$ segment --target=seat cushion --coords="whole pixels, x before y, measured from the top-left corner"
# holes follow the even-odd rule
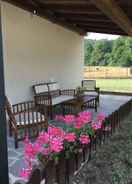
[[[41,121],[45,121],[45,116],[38,112],[31,112],[27,113],[29,112],[26,112],[22,113],[15,115],[15,118],[18,126],[21,125],[26,125],[34,123],[40,123]]]
[[[43,85],[39,84],[41,85],[36,85],[35,88],[36,95],[37,94],[48,92],[48,88],[47,84],[41,84]]]
[[[62,95],[59,96],[54,98],[52,98],[52,105],[56,105],[62,103],[66,101],[71,100],[75,97],[74,96]]]
[[[83,83],[83,87],[88,90],[94,90],[96,86],[96,80],[84,80]]]
[[[86,91],[88,92],[84,92],[84,95],[94,96],[98,96],[98,93],[94,91]]]
[[[52,84],[48,84],[49,88],[50,93],[51,91],[55,91],[60,89],[60,87],[58,83],[50,83]]]

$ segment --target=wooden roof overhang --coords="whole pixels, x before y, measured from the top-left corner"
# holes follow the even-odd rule
[[[113,34],[122,35],[127,35],[132,36],[132,1],[130,0],[3,0],[24,9],[36,14],[49,20],[52,22],[60,25],[76,32],[82,35],[86,35],[87,32],[93,32]]]

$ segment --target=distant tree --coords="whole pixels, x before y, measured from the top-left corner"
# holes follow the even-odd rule
[[[95,41],[91,40],[85,40],[84,46],[85,50],[85,65],[98,66],[96,65],[103,66],[108,66],[106,65],[113,66],[120,66],[124,67],[128,66],[132,66],[132,38],[128,37],[119,37],[118,39],[114,40],[99,40]]]
[[[90,65],[91,61],[90,63],[92,54],[94,47],[94,41],[90,40],[85,40],[84,42],[85,56],[85,62],[84,60],[85,65]]]
[[[114,41],[113,48],[110,59],[109,60],[109,65],[112,66],[122,66],[124,67],[128,66],[132,66],[132,38],[122,37],[118,38],[118,39]]]
[[[100,40],[96,42],[94,46],[94,49],[92,53],[91,62],[90,61],[91,65],[100,65],[104,66],[107,65],[107,60],[108,62],[107,58],[108,60],[109,53],[111,53],[112,47],[112,42],[107,40]]]

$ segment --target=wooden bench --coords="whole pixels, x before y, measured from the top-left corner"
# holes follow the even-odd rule
[[[37,84],[33,86],[34,95],[36,106],[38,106],[41,112],[43,112],[43,110],[44,106],[45,106],[47,110],[47,114],[49,115],[52,120],[53,116],[53,108],[56,106],[60,105],[64,102],[68,100],[69,100],[73,99],[75,94],[75,90],[73,89],[60,89],[59,84],[56,82],[52,82],[48,83],[45,83]]]

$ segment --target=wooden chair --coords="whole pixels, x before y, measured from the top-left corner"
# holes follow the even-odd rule
[[[97,101],[99,105],[100,88],[96,87],[96,80],[82,80],[82,86],[84,89],[84,94],[91,96],[97,96]]]
[[[7,98],[6,97],[6,102],[5,106],[9,119],[8,117],[9,127],[9,132],[10,136],[14,135],[15,144],[15,148],[18,148],[18,142],[25,139],[26,135],[27,136],[30,138],[32,138],[37,137],[39,132],[43,130],[47,129],[48,125],[47,119],[45,115],[37,111],[34,101],[29,101],[20,103],[13,105],[12,106]]]

